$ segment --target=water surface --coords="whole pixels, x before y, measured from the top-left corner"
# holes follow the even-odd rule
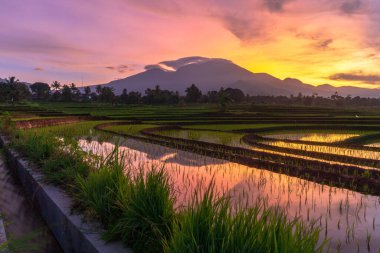
[[[331,187],[301,179],[241,165],[195,154],[128,139],[119,139],[120,152],[124,152],[127,166],[132,170],[148,170],[155,166],[164,166],[165,171],[170,175],[176,197],[176,207],[180,208],[187,205],[192,198],[196,189],[203,193],[213,179],[215,183],[215,190],[217,194],[230,196],[233,205],[238,204],[244,207],[252,206],[258,200],[264,201],[268,206],[281,206],[287,213],[289,217],[300,217],[306,222],[312,222],[321,229],[321,237],[331,237],[333,249],[340,249],[344,252],[367,252],[368,244],[373,253],[380,249],[380,216],[379,207],[380,201],[379,197],[367,195],[341,188]],[[114,147],[115,141],[104,142],[100,143],[95,140],[83,140],[79,141],[80,146],[87,151],[102,155],[108,154]]]

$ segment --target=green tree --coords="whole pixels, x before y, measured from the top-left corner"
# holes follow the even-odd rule
[[[30,88],[32,92],[32,93],[35,97],[37,99],[41,100],[45,100],[49,98],[50,94],[50,87],[47,83],[37,82],[31,85],[30,84]]]
[[[51,85],[52,89],[56,92],[60,90],[61,86],[60,82],[56,81],[54,81]]]
[[[229,93],[226,92],[224,88],[221,88],[219,92],[218,93],[218,100],[220,107],[221,112],[225,112],[227,109],[227,104],[231,102],[232,101],[230,97],[229,98]]]
[[[112,103],[115,102],[115,95],[112,88],[108,87],[102,87],[100,91],[99,97],[99,101],[108,103]]]
[[[8,78],[5,82],[7,87],[6,90],[8,90],[8,100],[11,102],[18,102],[29,97],[30,96],[30,92],[28,86],[25,84],[20,82],[15,76]]]
[[[193,84],[185,90],[186,94],[185,100],[189,103],[194,103],[199,102],[200,98],[202,97],[202,93],[200,89],[194,84]]]
[[[68,102],[73,100],[73,96],[71,87],[67,85],[63,85],[61,92],[61,99],[64,101]]]

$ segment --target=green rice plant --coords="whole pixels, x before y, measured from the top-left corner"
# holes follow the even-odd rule
[[[231,218],[228,214],[228,202],[223,199],[216,200],[213,193],[213,188],[210,186],[205,192],[202,201],[197,191],[194,195],[194,198],[189,208],[180,213],[178,219],[174,225],[172,236],[165,244],[164,252],[220,252],[220,247],[225,239],[225,235],[228,234],[228,225],[231,221]]]
[[[102,161],[97,170],[92,171],[86,178],[81,175],[78,175],[77,180],[78,190],[78,194],[77,198],[83,200],[85,206],[89,208],[93,215],[99,218],[103,225],[107,226],[115,222],[121,213],[120,206],[117,205],[117,200],[125,193],[129,190],[130,184],[130,177],[124,174],[124,166],[123,159],[119,159],[118,154],[118,148],[116,147],[112,153],[104,160]]]
[[[122,209],[122,214],[108,234],[108,238],[121,238],[124,243],[132,248],[136,252],[162,252],[163,242],[169,238],[171,233],[172,227],[175,217],[174,204],[175,200],[172,194],[172,188],[167,175],[163,169],[152,168],[151,170],[145,173],[141,170],[133,179],[129,192],[125,193],[119,201],[120,208]]]
[[[44,135],[32,133],[18,133],[15,137],[13,142],[14,146],[34,161],[40,163],[44,161],[50,157],[55,151],[57,147],[61,145],[59,140],[51,135]]]
[[[201,201],[197,195],[190,206],[180,216],[173,228],[172,237],[165,244],[164,252],[168,253],[175,252],[217,252],[219,253],[226,252],[322,252],[328,241],[319,242],[319,230],[305,224],[298,219],[288,220],[284,211],[278,208],[268,209],[258,202],[255,206],[247,210],[241,209],[234,211],[229,203],[228,198],[217,198],[213,192],[213,188],[211,185],[205,192]]]
[[[63,145],[54,148],[54,151],[50,155],[47,160],[43,162],[42,166],[42,170],[47,181],[61,186],[67,186],[75,188],[76,178],[79,176],[86,177],[92,169],[92,157],[81,150],[77,145],[73,143],[72,145]]]

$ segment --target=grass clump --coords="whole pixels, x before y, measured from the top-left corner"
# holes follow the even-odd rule
[[[118,148],[116,148],[107,158],[100,162],[97,169],[92,171],[86,177],[80,176],[77,177],[78,192],[77,199],[81,199],[87,211],[90,215],[99,219],[105,227],[104,239],[108,241],[115,240],[122,240],[124,244],[132,248],[136,252],[162,252],[163,246],[163,242],[169,238],[171,234],[172,225],[175,219],[174,200],[172,193],[172,188],[167,175],[163,169],[159,169],[153,168],[149,171],[145,173],[142,169],[133,176],[124,163],[124,155],[119,156]]]
[[[132,247],[137,252],[162,252],[163,242],[170,237],[172,227],[175,217],[174,204],[175,200],[172,194],[172,188],[169,182],[169,178],[163,169],[158,169],[155,168],[145,173],[141,171],[134,177],[129,190],[119,202],[122,213],[116,224],[109,232],[109,236],[114,238],[118,237],[122,239],[123,243]]]
[[[120,198],[124,196],[124,194],[128,192],[130,185],[129,177],[124,174],[124,165],[121,159],[118,159],[118,153],[116,148],[106,159],[100,162],[98,169],[94,170],[86,177],[79,175],[76,180],[78,187],[78,193],[77,198],[82,199],[84,204],[92,214],[98,218],[106,228],[110,226],[110,224],[114,223],[120,215],[121,211],[117,203]]]
[[[50,135],[43,135],[32,133],[20,133],[15,134],[13,139],[13,143],[17,149],[24,153],[27,157],[40,164],[50,157],[56,151],[58,147],[62,145],[58,139]]]
[[[322,252],[326,242],[319,243],[319,230],[315,229],[304,224],[297,219],[288,221],[285,213],[278,208],[272,209],[265,208],[259,203],[255,206],[246,210],[241,209],[237,211],[233,210],[227,198],[216,198],[211,187],[203,195],[202,201],[197,196],[192,203],[180,216],[174,226],[171,239],[165,242],[164,252],[168,253],[181,252],[197,252],[201,253],[212,252],[224,253],[239,252],[274,252],[278,253],[283,252]]]
[[[45,178],[48,182],[53,183],[57,185],[64,186],[68,183],[75,188],[76,180],[78,176],[87,177],[93,169],[91,165],[94,161],[92,160],[93,158],[80,149],[76,143],[69,144],[71,145],[63,144],[58,148],[56,148],[46,161],[42,164],[42,170],[45,176]]]
[[[69,194],[74,194],[78,188],[76,185],[76,179],[78,176],[87,177],[91,170],[93,170],[96,159],[82,150],[74,140],[67,139],[67,140],[57,138],[53,135],[45,133],[43,134],[36,132],[23,132],[19,131],[12,135],[12,145],[22,153],[35,162],[40,165],[41,170],[44,175],[44,179],[48,182],[59,186],[63,186]]]

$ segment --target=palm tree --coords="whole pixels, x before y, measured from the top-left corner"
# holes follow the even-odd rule
[[[70,88],[74,93],[77,89],[78,91],[78,89],[75,84],[76,83],[72,83],[70,84]]]
[[[56,91],[60,90],[61,86],[61,85],[58,81],[54,81],[51,86],[55,91]]]
[[[8,94],[8,98],[13,104],[13,102],[17,102],[28,97],[30,95],[30,91],[28,86],[25,84],[20,82],[16,77],[12,76],[5,80],[6,89]]]
[[[9,77],[9,78],[5,80],[8,85],[15,85],[19,83],[20,82],[19,79],[15,78],[17,77],[11,76],[13,77]]]
[[[9,97],[12,104],[15,100],[17,95],[17,85],[21,82],[14,76],[12,76],[5,80],[5,81],[8,87],[9,91]]]

